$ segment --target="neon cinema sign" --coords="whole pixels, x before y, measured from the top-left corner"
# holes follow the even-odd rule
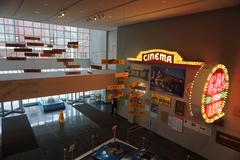
[[[148,50],[139,52],[136,58],[127,58],[128,61],[137,62],[157,63],[171,64],[186,65],[196,66],[200,66],[204,64],[203,62],[192,61],[188,61],[184,60],[184,59],[178,52],[174,51],[170,51],[162,49],[150,49],[152,50]]]
[[[207,123],[211,123],[220,118],[224,116],[224,114],[223,110],[227,96],[228,92],[229,79],[227,70],[225,66],[220,64],[213,68],[207,79],[207,82],[205,83],[201,104],[201,110],[203,118]]]

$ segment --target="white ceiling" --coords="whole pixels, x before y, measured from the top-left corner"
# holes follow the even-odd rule
[[[75,26],[95,28],[95,29],[110,30],[115,29],[119,26],[158,19],[183,15],[207,11],[217,9],[238,5],[240,4],[240,0],[0,0],[0,17],[4,17],[11,18],[28,20],[40,22]],[[105,18],[100,19],[93,22],[87,22],[87,19],[97,14],[104,14]],[[65,11],[66,15],[64,18],[58,19],[57,16],[61,11]]]

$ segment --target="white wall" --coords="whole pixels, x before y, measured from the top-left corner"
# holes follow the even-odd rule
[[[103,59],[106,59],[106,31],[96,30],[90,30],[90,60],[91,64],[101,64],[101,60]]]
[[[108,38],[109,38],[108,43],[108,59],[116,59],[117,57],[117,30],[112,30],[114,31],[109,31]],[[108,67],[109,69],[116,70],[116,65],[108,65]]]

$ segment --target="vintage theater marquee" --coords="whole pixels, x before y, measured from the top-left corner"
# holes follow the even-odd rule
[[[136,62],[156,63],[163,63],[170,64],[187,65],[200,66],[204,64],[203,62],[189,61],[184,61],[183,57],[177,52],[173,51],[171,51],[160,49],[150,49],[152,50],[143,51],[139,52],[139,53],[136,58],[129,58],[126,60]]]

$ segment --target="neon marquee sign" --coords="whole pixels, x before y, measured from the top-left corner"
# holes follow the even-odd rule
[[[140,62],[157,63],[177,64],[184,65],[200,66],[204,64],[204,62],[190,61],[185,61],[184,59],[178,52],[165,50],[161,49],[150,49],[152,50],[148,50],[139,52],[136,58],[127,58],[128,61]]]
[[[202,96],[201,109],[203,119],[208,123],[211,123],[220,118],[224,116],[223,108],[224,108],[226,97],[227,99],[229,80],[228,73],[226,67],[223,65],[219,64],[213,68],[207,79],[207,81],[205,84],[203,94]]]

